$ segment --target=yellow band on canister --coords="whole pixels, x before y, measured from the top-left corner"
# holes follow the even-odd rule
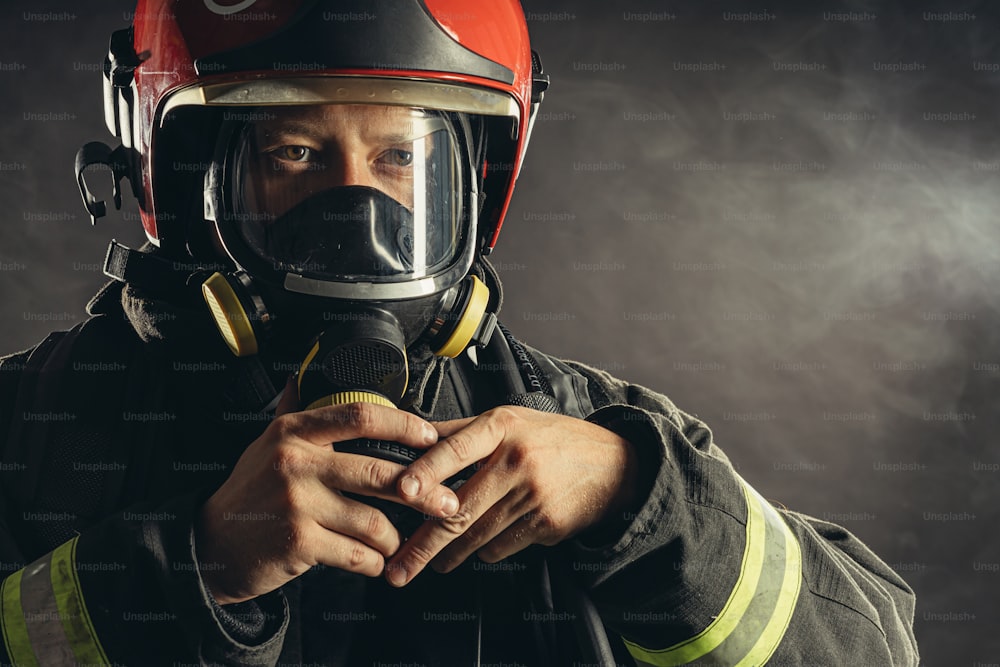
[[[307,410],[336,405],[341,405],[358,402],[371,403],[388,407],[396,407],[393,403],[381,395],[370,392],[360,391],[348,391],[335,393],[321,398],[309,404],[305,409]]]

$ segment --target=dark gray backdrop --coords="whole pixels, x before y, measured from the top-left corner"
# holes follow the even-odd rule
[[[742,474],[772,501],[844,524],[905,576],[918,591],[917,632],[927,665],[1000,664],[997,603],[1000,577],[996,387],[1000,384],[1000,228],[995,221],[1000,165],[997,93],[1000,82],[999,23],[976,2],[908,6],[879,2],[780,7],[647,2],[595,3],[532,0],[526,4],[532,36],[553,80],[495,259],[507,285],[503,318],[515,334],[546,351],[583,360],[661,391],[708,422]],[[75,149],[86,140],[107,139],[102,120],[99,67],[110,30],[127,25],[130,2],[6,2],[0,12],[0,294],[0,349],[9,352],[31,345],[51,330],[81,322],[85,300],[103,283],[99,267],[108,238],[141,242],[134,201],[91,229],[70,173]]]

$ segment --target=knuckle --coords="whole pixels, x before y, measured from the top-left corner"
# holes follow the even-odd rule
[[[412,475],[418,478],[424,486],[424,492],[426,492],[426,480],[431,479],[436,479],[436,468],[430,460],[421,457],[407,466],[407,474]]]
[[[279,499],[279,508],[290,521],[294,521],[299,515],[301,509],[308,507],[309,504],[303,496],[303,494],[298,485],[292,484],[288,484],[283,487]]]
[[[280,477],[290,478],[299,476],[302,472],[303,467],[305,463],[303,454],[298,447],[286,444],[281,444],[274,451],[272,465],[273,469],[278,472]]]
[[[374,537],[378,537],[388,533],[388,522],[382,513],[373,508],[365,509],[363,520],[365,534]]]
[[[297,425],[298,419],[294,413],[290,413],[275,417],[272,421],[269,426],[275,436],[281,440],[285,440],[293,436]]]
[[[474,517],[466,511],[461,510],[457,513],[450,517],[440,520],[440,525],[442,529],[455,536],[463,535],[469,529],[473,522]]]
[[[460,432],[446,438],[446,446],[453,456],[458,461],[465,461],[472,460],[474,456],[474,444],[473,439],[461,432]]]
[[[512,426],[521,419],[518,406],[499,406],[487,411],[491,418],[491,422],[496,426],[504,430],[508,430]]]
[[[355,571],[362,570],[369,560],[368,551],[365,547],[360,544],[356,543],[351,546],[349,553],[347,555],[347,562],[350,568]]]
[[[395,476],[395,470],[379,459],[369,458],[362,463],[361,476],[361,480],[362,484],[375,489],[384,491],[388,489],[391,491]]]
[[[425,547],[414,544],[410,547],[409,564],[414,564],[418,566],[418,568],[413,568],[407,567],[407,570],[422,568],[432,560],[437,553]]]
[[[375,425],[377,420],[373,406],[367,403],[360,402],[356,402],[345,405],[343,418],[346,425],[358,433],[366,433],[371,431]]]
[[[415,415],[405,412],[399,412],[399,414],[404,420],[404,428],[407,435],[415,441],[424,441],[425,427],[428,422]]]

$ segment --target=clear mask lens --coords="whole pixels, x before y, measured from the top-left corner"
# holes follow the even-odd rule
[[[242,241],[256,254],[277,269],[327,281],[401,282],[424,278],[448,268],[459,255],[463,242],[463,186],[456,132],[448,115],[418,108],[382,105],[331,105],[271,106],[246,114],[247,120],[236,134],[226,171],[230,204],[228,215]]]

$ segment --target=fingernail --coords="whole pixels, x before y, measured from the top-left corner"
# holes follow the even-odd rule
[[[401,564],[397,564],[390,567],[388,573],[389,582],[393,585],[398,587],[404,585],[406,581],[407,575],[405,568]]]
[[[442,513],[447,517],[454,515],[459,510],[459,504],[456,498],[452,496],[447,496],[442,499],[441,506]]]
[[[439,438],[438,433],[434,427],[429,424],[424,424],[424,434],[425,440],[428,444],[432,444],[437,442]]]
[[[401,489],[404,494],[410,496],[416,496],[419,492],[420,488],[420,484],[418,479],[411,475],[408,475],[403,478],[401,482]]]

